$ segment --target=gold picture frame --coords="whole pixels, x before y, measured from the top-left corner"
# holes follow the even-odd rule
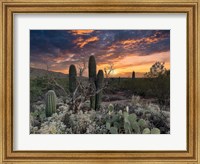
[[[1,89],[0,110],[0,130],[0,159],[1,163],[44,163],[42,162],[51,163],[97,163],[101,162],[120,163],[160,163],[164,162],[169,163],[200,163],[200,120],[199,122],[200,116],[200,98],[198,93],[200,93],[200,44],[200,32],[197,30],[200,29],[200,0],[112,0],[108,1],[104,0],[78,0],[74,1],[70,0],[1,0],[0,5],[1,14],[0,37],[1,35],[0,46],[1,53],[0,62],[0,75],[1,79],[0,83]],[[185,151],[50,151],[13,151],[13,15],[16,13],[87,13],[187,13],[187,150]]]

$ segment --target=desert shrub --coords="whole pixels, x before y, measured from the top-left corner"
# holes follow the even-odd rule
[[[50,117],[46,117],[44,110],[44,104],[35,105],[35,111],[31,113],[31,124],[30,128],[32,133],[49,134],[112,134],[159,134],[159,133],[163,134],[170,133],[170,113],[167,111],[161,111],[159,105],[154,104],[150,103],[146,104],[141,100],[139,96],[133,96],[132,99],[133,102],[129,104],[131,106],[126,106],[124,105],[119,108],[118,104],[114,104],[104,105],[99,111],[91,110],[80,110],[75,113],[71,110],[69,105],[63,103],[59,106],[57,106],[56,112]]]
[[[40,100],[44,99],[45,95],[48,90],[53,90],[55,91],[57,96],[64,96],[64,94],[62,90],[54,85],[53,84],[52,86],[47,77],[36,77],[38,78],[30,79],[30,102],[32,103],[37,101]],[[62,87],[67,91],[68,85],[69,83],[68,78],[56,78],[55,81]]]
[[[126,78],[121,80],[120,84],[118,84],[115,81],[112,88],[113,90],[117,89],[123,91],[131,91],[132,94],[142,96],[140,97],[147,98],[153,98],[158,100],[158,104],[159,103],[163,105],[169,105],[170,95],[170,78],[167,76],[161,76],[157,78],[135,78],[134,80]],[[117,79],[115,80],[117,81]]]
[[[48,121],[46,121],[41,124],[41,128],[39,129],[39,133],[42,134],[64,134],[66,129],[66,125],[62,122],[58,114],[56,113],[54,113],[51,118],[50,116],[47,120]]]
[[[42,78],[38,78],[34,79],[31,79],[30,82],[30,101],[33,102],[40,100],[44,97],[42,97],[45,87],[46,87],[43,82],[44,82],[44,79]]]

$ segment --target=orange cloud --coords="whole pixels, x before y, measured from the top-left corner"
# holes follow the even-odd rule
[[[121,41],[120,43],[124,45],[129,44],[134,44],[139,42],[143,39],[133,40],[132,40],[128,39],[130,40]]]
[[[131,77],[132,75],[132,71],[135,71],[136,73],[136,77],[143,77],[143,76],[145,72],[149,72],[150,68],[156,61],[165,62],[165,68],[170,69],[170,52],[168,51],[169,52],[156,53],[146,56],[139,56],[132,54],[130,54],[119,59],[119,58],[110,59],[110,60],[106,62],[100,63],[97,60],[97,70],[103,69],[109,67],[109,64],[113,64],[114,70],[111,74],[110,76],[113,77]],[[60,72],[67,74],[68,74],[68,69],[66,68],[57,68],[55,67],[51,69],[51,71]],[[71,61],[71,59],[69,58],[73,57],[74,54],[68,54],[66,58],[58,58],[57,61],[58,65],[60,61],[60,60],[65,61]],[[86,69],[83,75],[84,76],[88,77],[88,69]],[[105,54],[109,56],[113,54],[112,53],[110,54]],[[81,63],[76,63],[76,67],[79,64]]]
[[[130,46],[134,46],[136,43],[136,45],[143,42],[144,43],[149,44],[158,42],[159,40],[160,39],[156,38],[153,36],[154,37],[150,37],[139,39],[137,39],[133,40],[135,39],[124,40],[119,42],[119,44],[125,45],[124,46],[124,48],[129,48]]]
[[[77,39],[73,42],[76,44],[81,48],[88,44],[88,43],[97,41],[100,39],[97,37],[92,37],[84,40],[84,39],[80,37],[80,38]]]
[[[114,70],[111,75],[113,77],[131,77],[132,71],[135,71],[136,73],[136,77],[142,77],[145,72],[149,72],[150,68],[156,61],[165,62],[165,68],[170,69],[169,52],[168,50],[168,52],[156,53],[151,55],[145,56],[137,56],[133,54],[128,55],[121,59],[120,60],[116,58],[109,61],[110,62],[106,64],[105,63],[99,64],[98,65],[98,69],[103,69],[107,67],[109,63],[112,63],[114,64]]]
[[[72,61],[72,58],[76,55],[74,54],[65,54],[64,56],[60,56],[54,59],[55,63],[57,64],[67,61]]]
[[[71,33],[74,35],[84,35],[92,33],[94,30],[71,30]]]

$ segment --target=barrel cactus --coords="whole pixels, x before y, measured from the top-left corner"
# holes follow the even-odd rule
[[[46,102],[46,116],[49,117],[54,113],[56,112],[56,95],[54,91],[53,90],[49,90],[46,95],[46,100],[45,98]]]
[[[96,79],[96,61],[94,56],[90,56],[89,61],[88,69],[89,71],[89,80],[91,84],[91,89],[94,91],[96,91],[96,85],[95,87]],[[94,95],[90,97],[90,107],[93,109],[95,109],[95,102],[96,96]]]
[[[75,65],[70,65],[69,72],[69,90],[71,94],[74,93],[75,89],[76,91],[77,83],[77,74]]]
[[[96,104],[96,110],[99,109],[102,101],[102,90],[103,86],[104,78],[103,70],[99,70],[97,75],[96,88],[98,92],[96,95],[96,101],[95,106]]]

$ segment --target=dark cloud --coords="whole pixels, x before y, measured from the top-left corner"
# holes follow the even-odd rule
[[[131,55],[144,56],[150,55],[156,53],[165,52],[170,50],[170,30],[30,30],[30,57],[32,65],[39,63],[40,64],[46,62],[50,63],[51,67],[58,68],[68,67],[72,61],[76,63],[80,62],[82,59],[86,59],[91,55],[95,55],[98,62],[103,63],[107,63],[114,59],[119,59],[131,54]]]

